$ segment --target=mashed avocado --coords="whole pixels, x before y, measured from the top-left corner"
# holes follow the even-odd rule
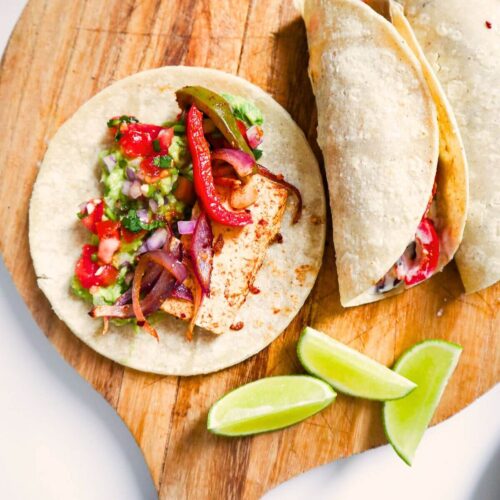
[[[230,105],[235,116],[239,119],[243,121],[248,125],[262,125],[264,121],[263,115],[259,108],[251,101],[242,97],[224,93],[221,94]]]

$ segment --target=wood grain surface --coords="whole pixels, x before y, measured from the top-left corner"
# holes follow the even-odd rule
[[[255,0],[31,0],[17,25],[1,63],[0,84],[0,122],[4,125],[0,138],[0,250],[18,288],[41,328],[62,356],[116,409],[140,445],[161,498],[257,498],[271,487],[314,466],[384,443],[380,414],[380,404],[339,396],[334,405],[303,423],[283,431],[242,439],[223,439],[205,431],[208,407],[227,390],[262,376],[302,372],[294,350],[300,329],[308,323],[390,365],[404,349],[423,338],[444,338],[464,345],[463,356],[439,407],[434,422],[441,421],[463,408],[499,380],[499,286],[465,297],[454,264],[427,283],[397,297],[373,304],[347,310],[339,305],[332,245],[328,240],[323,267],[313,293],[290,327],[268,348],[242,364],[212,375],[180,378],[149,375],[126,369],[96,354],[80,342],[52,312],[49,304],[37,286],[28,248],[28,206],[31,189],[48,142],[59,126],[85,101],[108,84],[140,70],[171,64],[197,65],[218,68],[244,77],[271,93],[292,115],[321,156],[315,142],[316,110],[307,75],[307,47],[304,26],[290,2]]]

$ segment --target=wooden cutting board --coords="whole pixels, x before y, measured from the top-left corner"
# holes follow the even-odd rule
[[[240,365],[212,375],[181,378],[150,375],[124,368],[96,354],[80,342],[51,311],[50,305],[37,287],[28,247],[28,205],[32,186],[49,140],[58,128],[83,102],[110,83],[140,70],[166,65],[180,64],[213,67],[242,76],[271,93],[284,106],[303,129],[320,158],[315,139],[316,117],[315,105],[307,75],[307,47],[304,26],[290,2],[255,0],[72,0],[31,0],[17,25],[1,63],[0,86],[0,157],[0,250],[18,288],[41,328],[64,358],[108,400],[128,426],[142,450],[161,498],[257,498],[272,486],[313,467],[384,443],[380,414],[380,404],[339,396],[334,405],[309,420],[286,430],[250,438],[224,439],[206,432],[206,413],[211,404],[228,390],[259,377],[302,372],[294,350],[301,327],[309,323],[390,366],[403,350],[423,338],[444,338],[464,345],[464,353],[433,421],[441,421],[467,405],[499,380],[499,286],[465,297],[454,264],[427,283],[398,297],[374,304],[346,310],[339,303],[331,239],[327,244],[323,267],[313,293],[290,327],[268,348]]]

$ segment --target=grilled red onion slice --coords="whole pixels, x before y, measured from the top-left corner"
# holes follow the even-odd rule
[[[183,235],[187,235],[192,234],[195,228],[196,224],[196,220],[192,220],[188,221],[178,221],[177,224],[179,234]]]
[[[254,173],[255,161],[253,157],[244,151],[233,149],[223,148],[213,151],[211,156],[212,160],[221,160],[226,162],[233,166],[239,177],[245,177]]]
[[[191,291],[183,284],[179,284],[179,285],[175,287],[171,295],[171,298],[174,298],[184,300],[191,302],[193,302],[193,295]]]
[[[151,261],[161,266],[167,270],[170,274],[174,276],[177,282],[182,283],[186,279],[187,275],[187,270],[184,264],[178,260],[171,254],[161,250],[149,252],[141,258],[146,258]]]
[[[212,229],[208,218],[204,212],[201,212],[197,220],[195,228],[192,237],[190,252],[194,273],[202,290],[205,295],[210,296],[210,282],[213,263],[213,246],[212,248],[213,236]]]
[[[166,271],[162,271],[160,277],[152,289],[140,303],[142,313],[146,316],[156,312],[164,301],[171,295],[175,285],[175,279],[171,276]],[[116,305],[107,305],[95,307],[89,314],[94,318],[102,317],[128,319],[134,318],[135,316],[132,304]]]
[[[141,285],[141,294],[146,294],[150,292],[160,275],[162,271],[161,267],[156,265],[151,265],[146,271],[143,278]],[[117,300],[114,305],[120,306],[131,303],[132,298],[132,288],[123,293]]]
[[[265,167],[257,163],[257,172],[261,175],[281,185],[290,192],[294,194],[297,199],[297,203],[295,213],[292,220],[293,224],[297,223],[300,219],[302,212],[303,203],[301,194],[298,188],[284,180],[282,175],[272,173]]]

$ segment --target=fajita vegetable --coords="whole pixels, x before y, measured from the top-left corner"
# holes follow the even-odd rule
[[[377,1],[364,3],[356,0],[306,0],[302,6],[307,31],[310,56],[309,71],[318,106],[318,140],[324,155],[331,199],[336,257],[341,302],[346,307],[384,299],[422,282],[441,270],[454,256],[462,237],[467,207],[467,163],[455,119],[442,90],[397,4]],[[371,3],[390,19],[386,19],[366,3]]]
[[[262,348],[281,332],[305,299],[317,273],[321,261],[323,221],[313,229],[309,219],[324,221],[321,181],[314,158],[304,138],[287,115],[269,96],[242,80],[210,69],[171,67],[139,74],[119,82],[92,99],[59,131],[49,147],[33,194],[30,216],[30,242],[40,285],[57,311],[78,336],[104,355],[135,368],[162,373],[188,374],[212,371],[244,359]],[[310,268],[310,277],[298,280],[295,268]],[[67,209],[83,200],[76,217]],[[48,231],[60,245],[47,244]],[[272,244],[279,232],[283,244]],[[70,280],[72,294],[63,293]],[[301,182],[306,171],[310,185]],[[303,211],[302,196],[310,202]],[[67,179],[65,187],[56,179]]]

